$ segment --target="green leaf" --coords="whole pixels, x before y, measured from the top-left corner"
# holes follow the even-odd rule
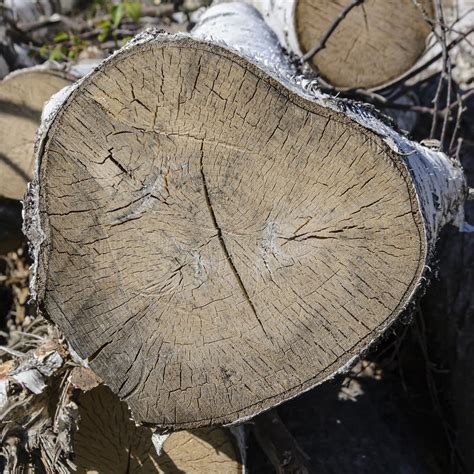
[[[49,57],[49,46],[46,44],[45,44],[41,46],[39,53],[42,57]]]
[[[122,3],[114,5],[113,6],[111,12],[112,24],[113,28],[117,28],[119,26],[124,15],[124,7]]]
[[[109,29],[107,28],[108,29],[103,29],[99,34],[97,38],[100,43],[104,42],[107,38],[109,34]]]
[[[111,25],[111,24],[110,20],[106,19],[102,20],[100,20],[97,24],[97,26],[105,30],[106,29],[110,29]]]
[[[134,21],[135,23],[138,22],[141,16],[142,11],[141,7],[141,3],[138,1],[126,1],[125,6],[126,12],[128,17]]]
[[[49,55],[49,59],[53,61],[55,61],[60,60],[64,58],[64,53],[63,55],[62,49],[60,45],[56,45],[50,52]]]
[[[71,49],[69,50],[67,55],[69,59],[74,60],[77,58],[77,52],[75,50]]]
[[[54,40],[57,43],[61,42],[66,41],[69,39],[69,34],[66,32],[60,32],[55,35]]]

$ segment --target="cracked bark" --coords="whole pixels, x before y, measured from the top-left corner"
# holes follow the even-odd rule
[[[28,196],[26,229],[32,241],[36,269],[31,288],[45,314],[61,328],[72,347],[129,405],[136,420],[176,430],[234,422],[251,417],[305,391],[344,370],[406,310],[425,281],[439,231],[448,223],[461,224],[465,190],[461,167],[444,156],[409,141],[363,105],[336,99],[320,93],[312,82],[297,73],[256,11],[243,4],[225,4],[208,9],[192,35],[143,34],[73,87],[68,96],[55,103],[42,125],[38,146],[38,173]]]

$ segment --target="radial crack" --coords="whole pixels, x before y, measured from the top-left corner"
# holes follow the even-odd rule
[[[235,266],[225,243],[221,229],[218,224],[214,210],[211,203],[210,196],[204,171],[203,166],[203,160],[204,152],[203,150],[204,142],[201,142],[200,155],[200,170],[206,202],[210,213],[213,224],[216,230],[218,239],[227,261],[228,261],[232,271],[245,297],[261,328],[267,337],[269,337],[257,313],[256,309],[244,284]]]

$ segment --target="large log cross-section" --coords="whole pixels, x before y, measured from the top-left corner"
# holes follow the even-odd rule
[[[50,106],[37,147],[37,175],[28,195],[26,228],[34,249],[35,275],[32,286],[41,310],[59,326],[74,349],[130,407],[136,421],[156,424],[173,430],[240,421],[303,392],[345,368],[401,314],[423,283],[439,230],[448,222],[460,223],[465,189],[461,169],[445,156],[410,142],[361,104],[334,99],[317,91],[314,84],[298,75],[280,49],[276,38],[253,8],[242,4],[224,4],[208,9],[191,35],[169,35],[148,31],[106,61]]]

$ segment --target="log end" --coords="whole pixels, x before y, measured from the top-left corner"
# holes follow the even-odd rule
[[[346,367],[391,324],[410,300],[423,272],[426,255],[426,237],[416,191],[404,160],[377,134],[337,111],[296,95],[245,58],[208,41],[179,36],[151,36],[113,56],[78,85],[55,115],[42,143],[38,183],[39,197],[32,212],[40,218],[39,229],[45,237],[40,244],[36,284],[39,302],[78,353],[131,408],[137,422],[153,423],[173,430],[239,421],[301,393]]]

